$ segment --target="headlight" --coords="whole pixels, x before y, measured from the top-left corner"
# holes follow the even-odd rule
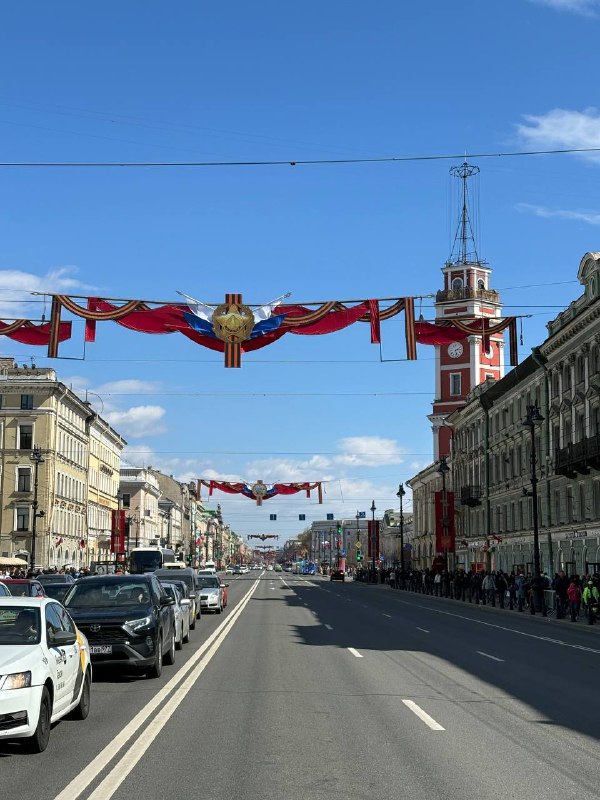
[[[0,690],[19,689],[31,687],[31,671],[21,672],[7,675],[2,678],[0,676]]]
[[[124,623],[124,627],[131,633],[135,634],[140,635],[143,629],[151,626],[153,621],[151,617],[147,616],[146,617],[128,621]]]

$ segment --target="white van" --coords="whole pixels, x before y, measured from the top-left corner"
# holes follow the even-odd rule
[[[198,570],[198,574],[201,575],[216,574],[217,571],[215,563],[212,561],[208,561]]]

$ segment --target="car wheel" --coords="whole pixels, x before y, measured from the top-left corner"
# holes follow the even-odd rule
[[[221,614],[222,612],[222,607],[220,604],[215,610],[215,611],[217,614]]]
[[[84,679],[79,702],[77,706],[73,709],[70,715],[73,719],[81,720],[85,720],[89,714],[91,699],[91,680],[89,668],[86,672]]]
[[[181,624],[180,636],[178,640],[177,638],[175,642],[175,647],[177,650],[181,650],[183,646],[183,621]]]
[[[38,722],[35,732],[27,741],[27,745],[30,752],[35,753],[40,753],[44,751],[48,744],[51,729],[52,701],[48,688],[45,685],[42,692]]]
[[[173,665],[175,661],[175,633],[173,632],[171,639],[171,643],[168,651],[164,656],[164,663],[168,665]]]
[[[189,626],[190,630],[194,630],[196,626],[196,619],[199,618],[199,615],[194,615],[191,620]]]
[[[162,637],[159,635],[156,645],[155,661],[152,667],[148,671],[149,677],[153,678],[157,678],[161,676],[162,672],[163,661],[162,648]]]
[[[189,643],[190,639],[189,632],[189,627],[188,629],[188,633],[184,636],[182,638],[183,643],[185,644]]]

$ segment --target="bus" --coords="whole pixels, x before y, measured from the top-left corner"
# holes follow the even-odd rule
[[[129,572],[132,574],[138,574],[150,572],[163,568],[165,564],[175,562],[176,558],[174,550],[160,547],[139,547],[131,549],[129,556]]]

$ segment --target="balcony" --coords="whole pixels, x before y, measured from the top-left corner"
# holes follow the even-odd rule
[[[555,461],[555,473],[572,479],[576,477],[578,473],[582,475],[588,474],[591,468],[600,469],[600,433],[594,436],[585,438],[578,442],[556,450]]]
[[[462,487],[460,493],[460,499],[461,505],[466,506],[473,507],[481,505],[482,489],[480,485],[468,485]]]
[[[500,302],[500,294],[495,290],[479,289],[475,289],[468,287],[454,290],[441,290],[436,293],[436,302],[459,300],[465,300],[474,299],[486,302],[492,302],[496,303]]]

